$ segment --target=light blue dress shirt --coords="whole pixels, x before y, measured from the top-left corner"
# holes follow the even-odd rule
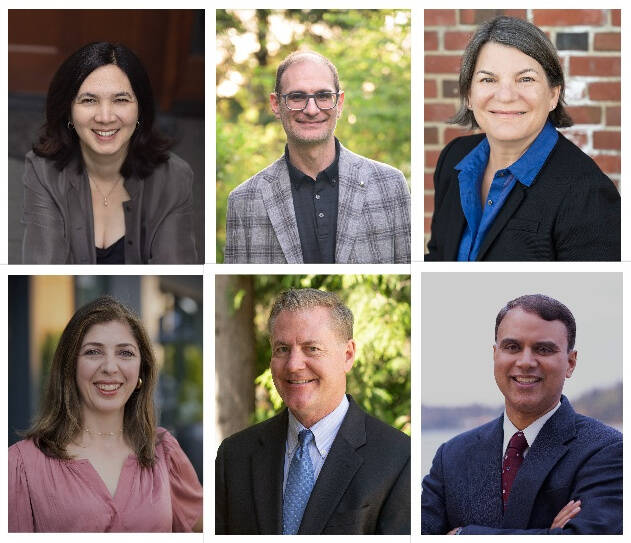
[[[316,481],[322,467],[349,408],[349,402],[345,394],[337,408],[319,421],[310,427],[315,439],[309,444],[309,451],[314,471],[314,482]],[[289,468],[295,451],[299,444],[298,439],[298,435],[305,427],[298,421],[289,409],[289,415],[284,466],[283,493],[285,489]]]

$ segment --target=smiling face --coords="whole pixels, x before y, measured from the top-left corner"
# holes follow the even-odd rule
[[[139,346],[128,323],[117,321],[110,321],[103,323],[95,324],[89,328],[85,335],[78,355],[76,371],[76,380],[82,407],[94,413],[109,414],[115,411],[123,411],[126,403],[138,384],[141,359]]]
[[[341,401],[346,389],[346,375],[353,365],[355,353],[355,343],[353,339],[346,341],[341,339],[339,334],[333,327],[329,309],[324,307],[316,307],[298,311],[282,311],[275,319],[272,330],[272,355],[270,366],[275,386],[286,405],[303,425],[308,428],[334,410]]]
[[[342,113],[344,98],[344,93],[340,94],[336,107],[329,110],[320,110],[316,105],[314,99],[310,99],[305,109],[301,111],[292,111],[287,108],[283,99],[273,92],[270,96],[271,107],[275,115],[281,122],[286,133],[288,142],[296,144],[320,144],[328,142],[332,142],[337,120]],[[283,74],[281,81],[281,95],[296,92],[311,94],[322,92],[336,92],[333,75],[327,64],[306,58],[290,65]]]
[[[129,80],[123,71],[115,65],[109,64],[97,68],[84,80],[72,104],[71,111],[71,119],[80,142],[82,153],[94,157],[110,156],[114,159],[124,158],[127,154],[129,141],[134,132],[138,118],[138,104]]]
[[[575,350],[568,352],[567,328],[561,320],[547,321],[534,314],[517,307],[508,311],[499,325],[496,343],[494,347],[494,373],[497,384],[505,398],[506,410],[510,419],[517,428],[522,429],[550,410],[559,402],[565,379],[570,378],[575,367],[577,354]]]
[[[511,143],[526,148],[532,143],[543,127],[550,112],[555,109],[559,98],[560,87],[550,88],[543,67],[534,59],[515,48],[488,41],[479,51],[468,98],[469,105],[479,126],[486,134],[491,144]]]

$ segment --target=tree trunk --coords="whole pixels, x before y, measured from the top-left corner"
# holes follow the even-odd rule
[[[216,275],[215,280],[215,378],[216,410],[215,433],[218,444],[225,438],[248,426],[250,416],[254,409],[254,379],[255,353],[253,284],[253,277],[246,275]]]

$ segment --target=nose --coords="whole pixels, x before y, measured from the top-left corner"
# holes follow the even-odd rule
[[[315,97],[309,97],[307,103],[306,107],[304,108],[303,112],[309,115],[315,115],[319,112],[319,108],[317,106],[315,102]]]
[[[110,374],[115,373],[118,369],[116,358],[114,353],[106,352],[101,364],[100,368],[103,373]]]
[[[95,116],[95,121],[101,123],[107,123],[112,122],[115,118],[115,114],[113,109],[113,105],[107,100],[102,100],[99,104]]]
[[[517,366],[524,369],[531,369],[537,366],[538,363],[536,359],[535,354],[530,348],[526,348],[522,350],[516,364]]]
[[[513,83],[511,82],[504,82],[500,84],[500,85],[496,93],[496,98],[503,102],[511,102],[517,100],[517,92]]]
[[[287,361],[286,368],[289,372],[293,372],[301,370],[305,367],[304,358],[302,355],[301,349],[297,347],[293,347],[290,352]]]

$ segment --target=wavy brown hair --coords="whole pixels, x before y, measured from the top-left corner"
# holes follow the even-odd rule
[[[150,467],[155,461],[156,427],[153,394],[157,379],[155,360],[150,341],[140,320],[133,311],[112,297],[102,296],[78,309],[63,331],[52,362],[47,389],[41,409],[37,419],[25,434],[25,438],[30,438],[41,451],[49,456],[66,460],[73,459],[65,447],[82,431],[79,390],[76,381],[77,361],[79,352],[87,331],[95,324],[118,321],[129,325],[139,347],[141,359],[139,376],[142,380],[142,386],[133,392],[125,405],[123,426],[125,439],[134,451],[141,466]]]

